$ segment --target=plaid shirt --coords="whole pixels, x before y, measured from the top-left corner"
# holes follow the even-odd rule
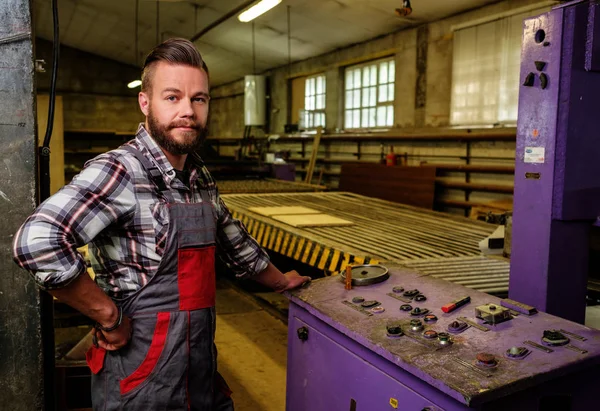
[[[17,264],[31,273],[40,287],[50,289],[63,287],[86,270],[85,260],[75,249],[89,243],[89,253],[97,284],[111,297],[117,299],[124,298],[143,287],[156,273],[164,251],[168,226],[168,215],[164,215],[165,207],[158,207],[160,201],[155,187],[149,180],[139,161],[130,153],[122,149],[115,149],[90,160],[79,174],[67,185],[37,208],[18,231],[14,240],[13,254]],[[256,275],[267,267],[269,260],[267,255],[238,220],[234,219],[219,195],[215,182],[204,165],[188,156],[190,173],[190,190],[176,177],[174,170],[162,151],[141,124],[135,139],[127,143],[138,149],[162,171],[164,180],[171,191],[176,202],[192,203],[202,201],[198,188],[207,191],[218,215],[216,242],[220,257],[240,277]]]

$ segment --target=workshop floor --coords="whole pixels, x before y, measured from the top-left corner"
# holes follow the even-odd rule
[[[285,411],[287,326],[267,312],[250,297],[232,288],[225,282],[220,282],[217,291],[217,326],[216,341],[219,357],[219,371],[225,378],[233,392],[236,411]]]

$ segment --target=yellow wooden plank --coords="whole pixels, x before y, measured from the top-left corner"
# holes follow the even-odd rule
[[[267,247],[267,248],[272,250],[274,246],[277,235],[279,230],[275,227],[272,227],[272,231],[270,235],[269,241]]]
[[[283,242],[283,238],[285,233],[281,230],[279,230],[277,236],[275,244],[274,251],[279,252],[281,251],[282,244]]]
[[[262,242],[262,240],[265,229],[265,225],[264,223],[260,223],[259,225],[258,234],[256,237],[256,239],[260,245]]]
[[[284,237],[283,242],[282,249],[281,247],[280,253],[285,255],[286,252],[288,248],[291,235],[289,232],[286,232]]]
[[[323,253],[319,262],[318,267],[319,269],[324,270],[329,256],[331,252],[331,249],[324,247]]]
[[[341,253],[339,250],[334,250],[333,252],[333,256],[331,262],[329,266],[329,271],[333,271],[332,272],[336,270],[338,261],[339,261]]]
[[[313,252],[312,253],[311,258],[309,262],[309,265],[314,266],[316,265],[318,256],[320,251],[322,248],[320,244],[316,244],[316,245]]]
[[[266,225],[264,236],[262,240],[261,244],[263,247],[267,247],[267,245],[270,239],[271,230],[271,226],[270,225]]]
[[[313,244],[311,241],[307,240],[307,245],[306,243],[305,249],[300,261],[304,263],[308,263],[309,259],[311,255],[310,252],[313,245]]]
[[[354,264],[359,265],[365,264],[364,263],[365,258],[361,256],[355,256],[354,259]]]
[[[301,238],[296,248],[296,251],[293,258],[296,260],[300,260],[301,252],[306,241],[306,239],[305,238]]]
[[[253,237],[254,235],[254,230],[255,220],[251,219],[250,219],[246,228],[247,228],[248,233],[250,233]]]
[[[326,214],[307,214],[305,215],[276,215],[271,217],[273,219],[295,227],[327,227],[350,226],[354,225],[354,223],[350,221]]]
[[[345,253],[345,255],[344,259],[341,264],[341,269],[345,269],[346,266],[350,263],[350,259],[351,255],[349,253]]]
[[[291,258],[292,258],[293,254],[295,251],[295,246],[297,241],[297,237],[295,236],[293,236],[290,243],[289,247],[286,253],[287,256]]]

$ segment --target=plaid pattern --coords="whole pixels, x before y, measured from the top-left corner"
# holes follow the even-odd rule
[[[156,273],[164,251],[168,226],[168,215],[166,207],[139,161],[125,149],[115,149],[88,161],[83,170],[67,185],[37,208],[15,235],[13,250],[14,258],[18,265],[32,273],[38,285],[45,289],[62,288],[86,269],[85,260],[75,249],[89,243],[89,252],[98,285],[112,298],[119,299],[127,297],[145,285]],[[234,219],[219,195],[215,182],[198,157],[189,155],[187,167],[191,168],[189,189],[177,179],[173,167],[141,123],[135,139],[127,143],[138,149],[162,171],[166,185],[170,187],[175,201],[189,203],[202,201],[199,189],[206,190],[218,216],[217,249],[221,258],[239,277],[252,276],[265,269],[269,261],[267,254],[248,233],[240,221]]]

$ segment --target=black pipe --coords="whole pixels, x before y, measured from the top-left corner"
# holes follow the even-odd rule
[[[40,310],[42,345],[44,389],[44,411],[51,411],[56,410],[55,381],[54,375],[55,369],[54,310],[53,299],[51,295],[44,291],[40,291]],[[40,203],[50,197],[50,152],[49,148],[53,127],[55,108],[56,86],[60,51],[58,9],[57,0],[52,1],[54,31],[53,48],[53,62],[49,103],[47,127],[42,147],[39,148],[39,174],[40,182],[39,199]]]
[[[209,25],[193,36],[191,37],[190,41],[194,42],[213,29],[245,9],[257,1],[255,0],[251,0],[245,2],[239,6],[233,9],[226,14]]]

